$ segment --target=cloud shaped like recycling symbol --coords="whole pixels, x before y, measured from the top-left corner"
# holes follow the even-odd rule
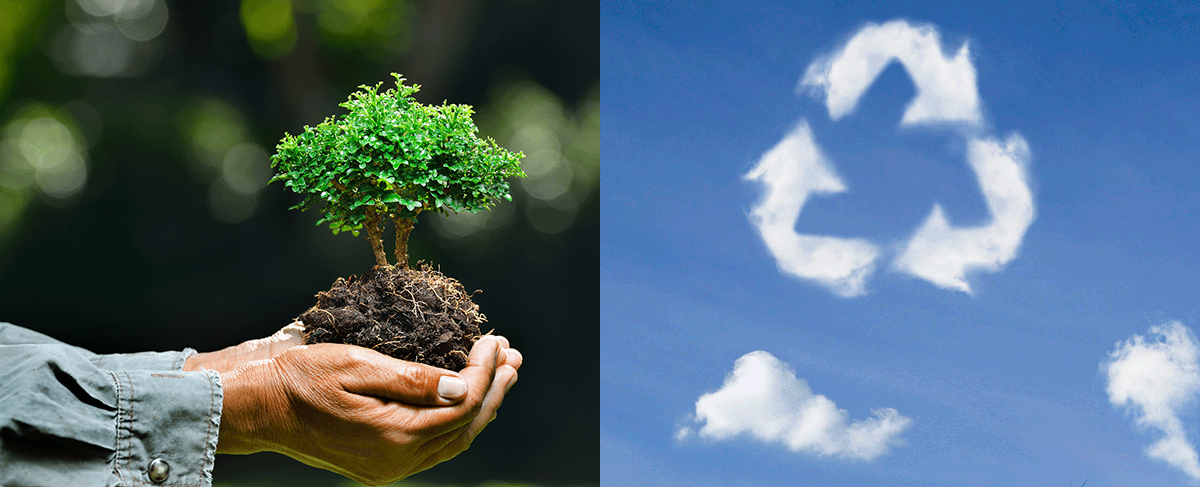
[[[899,62],[914,81],[916,94],[899,123],[904,127],[954,125],[965,140],[967,161],[976,176],[992,221],[977,227],[952,227],[938,203],[892,261],[892,269],[929,281],[939,287],[971,293],[966,274],[976,271],[996,272],[1015,258],[1025,233],[1035,218],[1034,201],[1026,169],[1031,157],[1025,139],[1015,132],[1003,140],[984,133],[975,71],[965,42],[952,57],[943,53],[940,36],[935,27],[897,20],[864,26],[840,48],[812,63],[800,83],[818,97],[823,97],[831,119],[836,121],[852,113],[859,99],[890,63]],[[866,284],[882,255],[880,246],[866,239],[800,234],[794,228],[809,195],[829,195],[847,191],[829,159],[823,155],[807,122],[803,119],[779,142],[767,152],[744,178],[762,183],[765,191],[760,203],[752,209],[750,217],[782,272],[823,285],[842,297],[865,295]]]

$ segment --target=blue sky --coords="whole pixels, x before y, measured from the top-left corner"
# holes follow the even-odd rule
[[[992,9],[943,3],[617,2],[602,2],[601,469],[604,486],[960,486],[1122,486],[1200,485],[1195,449],[1200,442],[1200,322],[1200,21],[1200,8],[1184,6],[1115,4],[1080,7],[1011,3]],[[925,233],[936,205],[950,228]],[[875,77],[852,68],[891,59]]]

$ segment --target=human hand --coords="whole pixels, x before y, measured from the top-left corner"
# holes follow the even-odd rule
[[[187,371],[204,370],[213,370],[221,373],[230,372],[248,363],[272,358],[293,347],[303,345],[303,337],[304,325],[298,320],[281,329],[269,337],[252,340],[214,352],[195,353],[186,360],[183,370]]]
[[[222,373],[231,372],[248,363],[272,358],[291,348],[304,344],[303,334],[305,327],[301,321],[295,321],[268,337],[249,341],[214,352],[195,353],[187,359],[183,368],[184,371],[213,370]],[[500,340],[502,348],[508,352],[501,355],[500,365],[507,363],[516,369],[520,367],[521,355],[515,349],[511,349],[508,340],[501,336],[495,336]]]
[[[424,470],[463,452],[494,417],[508,389],[515,383],[523,357],[502,337],[484,336],[472,347],[467,367],[459,373],[415,363],[401,361],[361,347],[334,344],[244,347],[241,354],[232,352],[200,363],[230,364],[232,357],[268,356],[220,373],[225,395],[217,452],[241,454],[267,450],[281,452],[305,463],[330,470],[369,485],[387,484]],[[287,344],[287,339],[270,342],[276,345]]]

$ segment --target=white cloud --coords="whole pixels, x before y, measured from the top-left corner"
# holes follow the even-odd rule
[[[905,113],[900,125],[955,123],[977,128],[983,123],[974,67],[965,41],[951,57],[943,52],[940,34],[934,26],[896,20],[885,23],[865,25],[837,50],[811,64],[800,83],[824,98],[832,120],[851,114],[862,95],[889,64],[898,61],[910,75],[917,93]],[[968,158],[992,217],[985,227],[952,228],[941,206],[935,204],[929,217],[904,246],[891,268],[926,280],[943,288],[971,293],[966,276],[971,271],[996,272],[1015,258],[1024,236],[1035,217],[1034,200],[1026,172],[1030,159],[1028,143],[1016,132],[1003,142],[984,136],[973,136],[965,132]],[[793,228],[808,194],[830,194],[846,191],[830,163],[823,158],[806,123],[802,123],[764,157],[747,178],[766,182],[769,194],[754,211],[752,218],[782,270],[802,278],[816,280],[846,297],[865,294],[865,281],[873,272],[880,248],[866,240],[797,234]]]
[[[976,125],[982,122],[975,70],[971,61],[968,47],[965,42],[951,58],[943,54],[939,32],[932,25],[913,25],[901,19],[881,24],[868,24],[858,31],[841,49],[809,66],[801,84],[825,95],[827,108],[832,119],[837,120],[853,111],[862,95],[889,64],[894,61],[901,63],[913,80],[917,93],[904,115],[901,124],[908,125],[955,122]]]
[[[1003,141],[983,133],[983,123],[975,71],[966,42],[950,57],[943,53],[940,34],[934,26],[895,20],[883,24],[867,24],[836,51],[812,63],[800,83],[824,98],[831,117],[836,120],[852,112],[862,95],[889,64],[897,61],[908,71],[917,93],[904,115],[900,125],[956,124],[970,129],[956,132],[965,138],[968,159],[992,218],[988,224],[976,227],[953,227],[937,203],[928,218],[901,247],[890,268],[928,281],[942,288],[972,293],[966,276],[972,272],[996,272],[1015,259],[1024,237],[1035,218],[1035,205],[1027,171],[1031,159],[1028,143],[1016,132]],[[882,249],[866,239],[800,234],[794,228],[808,196],[843,193],[848,189],[819,148],[807,123],[803,121],[763,156],[745,179],[764,182],[766,194],[750,216],[781,271],[825,286],[842,297],[865,295],[867,279],[873,274]]]
[[[965,278],[966,273],[974,270],[997,271],[1005,264],[1015,259],[1025,233],[1035,218],[1033,195],[1028,183],[1025,168],[1030,158],[1028,145],[1019,134],[1013,134],[1004,143],[988,138],[971,140],[968,144],[968,159],[976,175],[992,220],[988,225],[980,227],[954,228],[949,225],[940,206],[935,204],[932,212],[910,240],[901,254],[892,264],[895,269],[925,279],[938,286],[970,293],[970,288]]]
[[[899,435],[911,426],[912,421],[891,408],[874,409],[872,418],[849,423],[847,412],[823,395],[814,394],[803,379],[797,378],[792,368],[765,351],[755,351],[740,357],[720,390],[701,396],[696,404],[694,421],[703,424],[697,433],[699,437],[719,441],[745,434],[765,443],[779,443],[794,452],[803,452],[824,457],[834,456],[844,458],[870,461],[886,453],[890,447],[901,444]],[[691,435],[691,428],[685,426],[677,431],[676,440],[685,439]]]
[[[1150,457],[1163,461],[1183,472],[1194,480],[1200,480],[1200,460],[1194,446],[1189,442],[1179,415],[1182,410],[1194,404],[1200,393],[1200,348],[1193,333],[1179,322],[1172,322],[1164,325],[1151,327],[1149,333],[1159,339],[1149,340],[1140,335],[1135,335],[1125,342],[1118,343],[1105,366],[1108,380],[1107,391],[1111,404],[1123,408],[1134,417],[1136,425],[1161,431],[1163,437],[1145,449]]]
[[[794,228],[802,207],[810,194],[834,194],[846,191],[845,186],[818,147],[807,123],[802,121],[775,146],[764,154],[754,169],[745,175],[745,179],[763,182],[766,190],[761,202],[751,211],[751,221],[758,229],[768,249],[775,256],[779,270],[801,278],[813,280],[844,296],[857,296],[865,293],[865,280],[872,273],[879,250],[875,245],[863,239],[842,238],[798,234]]]

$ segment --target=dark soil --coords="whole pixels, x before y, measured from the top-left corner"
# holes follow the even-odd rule
[[[375,266],[359,278],[337,279],[329,290],[317,293],[318,303],[299,317],[305,326],[305,343],[344,343],[366,347],[402,360],[418,362],[455,371],[465,368],[470,348],[481,335],[479,325],[487,320],[461,284],[425,264],[419,269]]]

